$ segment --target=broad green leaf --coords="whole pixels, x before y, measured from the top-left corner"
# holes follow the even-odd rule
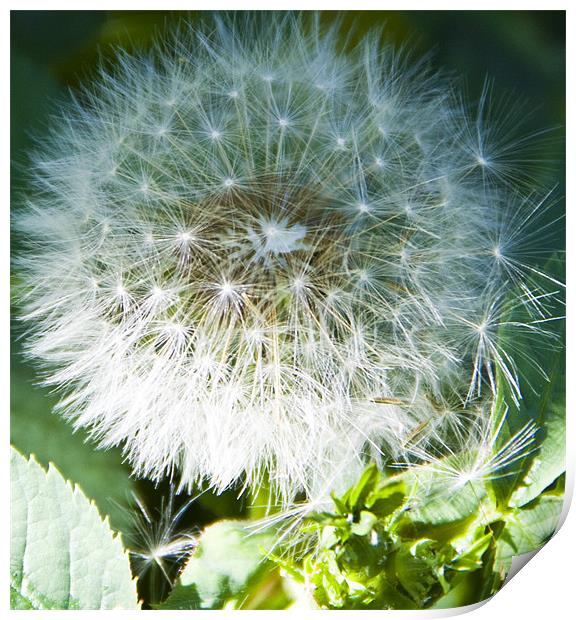
[[[336,527],[332,525],[327,525],[322,528],[320,536],[320,543],[323,548],[329,549],[334,546],[339,542],[338,532]]]
[[[535,421],[536,415],[530,411],[525,400],[515,405],[512,393],[501,373],[500,369],[496,369],[496,376],[497,387],[493,409],[492,420],[492,431],[494,438],[493,453],[503,449],[516,433],[528,424]],[[522,479],[534,456],[534,451],[528,451],[525,457],[499,469],[498,475],[488,481],[488,488],[496,501],[503,508],[508,506],[510,497],[519,483]]]
[[[265,559],[266,549],[272,542],[272,535],[268,533],[251,533],[242,521],[221,521],[207,528],[203,533],[200,544],[186,566],[167,600],[157,608],[162,609],[220,609],[227,605],[239,605],[247,594],[249,586],[271,570],[271,563]]]
[[[560,405],[550,405],[543,424],[544,437],[537,453],[532,460],[522,481],[513,493],[510,500],[510,505],[517,507],[528,503],[535,499],[565,471],[566,465],[565,454],[566,450],[565,417],[565,408]]]
[[[518,506],[527,503],[536,497],[564,471],[565,465],[565,407],[564,403],[565,385],[565,351],[561,344],[564,332],[563,323],[551,324],[550,330],[554,330],[559,339],[555,346],[544,349],[533,347],[522,356],[517,356],[518,369],[521,379],[522,399],[516,405],[510,389],[498,368],[496,374],[497,386],[492,427],[497,434],[494,451],[501,449],[511,437],[530,421],[534,422],[539,430],[536,438],[540,445],[539,450],[528,450],[525,457],[501,469],[498,476],[491,480],[489,487],[501,507]],[[502,347],[506,350],[514,350],[514,333],[504,327],[499,335]],[[543,273],[554,273],[554,264],[558,261],[554,257],[543,269]],[[523,310],[516,310],[524,315],[515,316],[514,320],[530,322],[532,318]]]
[[[419,606],[423,606],[430,589],[438,582],[433,567],[430,563],[421,558],[415,556],[410,552],[408,548],[404,547],[396,554],[394,563],[395,575],[404,589]]]
[[[17,609],[138,609],[136,587],[130,571],[129,560],[120,540],[110,529],[107,520],[102,520],[95,505],[89,501],[79,488],[66,481],[51,464],[46,472],[31,456],[29,460],[12,448],[11,453],[11,606]]]
[[[442,596],[427,607],[430,609],[451,609],[471,604],[488,597],[479,597],[477,575],[476,573],[459,573],[447,593]]]
[[[464,572],[477,570],[482,567],[482,556],[492,542],[492,533],[488,533],[478,539],[476,542],[466,549],[451,562],[450,567],[455,570]]]
[[[419,487],[411,501],[411,508],[408,516],[413,523],[426,524],[437,526],[466,520],[476,513],[482,499],[485,495],[485,488],[481,481],[469,481],[464,484],[458,485],[448,484],[444,481],[436,481],[434,472],[422,472],[418,477]]]
[[[497,567],[504,566],[507,570],[513,556],[531,552],[536,550],[546,543],[553,534],[558,524],[564,501],[562,495],[552,494],[544,494],[529,504],[521,508],[515,509],[506,516],[506,524],[498,540],[496,562]]]

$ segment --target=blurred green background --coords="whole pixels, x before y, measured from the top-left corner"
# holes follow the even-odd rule
[[[350,35],[352,44],[374,25],[384,25],[387,39],[398,45],[407,44],[417,56],[431,52],[433,64],[462,78],[470,99],[478,98],[487,77],[493,80],[495,92],[509,95],[531,113],[524,124],[524,133],[550,127],[548,139],[541,143],[544,157],[549,163],[541,168],[539,181],[548,187],[554,186],[558,197],[547,217],[555,218],[563,212],[564,179],[563,132],[565,109],[565,13],[560,11],[532,12],[445,12],[326,12],[321,17],[327,22],[342,16],[342,39]],[[26,154],[34,145],[34,136],[41,136],[49,122],[50,112],[67,91],[93,75],[101,58],[113,57],[115,47],[134,49],[146,48],[163,28],[183,19],[198,20],[198,12],[126,11],[12,11],[11,17],[11,128],[13,210],[19,209],[20,195],[26,188]],[[57,399],[46,390],[34,386],[40,376],[21,356],[20,327],[15,319],[13,326],[11,397],[12,401],[11,434],[14,445],[25,453],[35,453],[41,463],[54,462],[66,477],[78,483],[103,511],[110,514],[113,526],[128,533],[132,525],[123,507],[129,504],[131,493],[136,492],[153,509],[167,492],[168,484],[157,490],[149,483],[132,479],[119,451],[97,452],[81,432],[73,434],[70,427],[50,411]],[[198,528],[221,517],[245,515],[247,502],[231,491],[218,498],[205,492],[186,513],[184,525]],[[559,250],[564,248],[563,227],[558,225],[554,244]],[[12,251],[18,253],[18,239],[14,237]],[[177,498],[178,505],[186,498]]]

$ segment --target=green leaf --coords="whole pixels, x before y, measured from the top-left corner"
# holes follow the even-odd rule
[[[366,503],[366,507],[374,514],[378,517],[382,518],[390,515],[403,505],[405,500],[406,492],[406,486],[404,480],[400,479],[387,480],[368,496]]]
[[[515,507],[523,506],[536,498],[564,472],[566,467],[566,440],[565,431],[566,427],[565,408],[560,405],[550,405],[543,424],[544,438],[539,449],[530,464],[520,486],[516,488],[510,499],[509,505]]]
[[[486,596],[479,596],[478,583],[475,573],[458,573],[447,592],[427,607],[430,609],[451,609],[472,604],[490,596],[490,593]]]
[[[533,500],[565,470],[565,350],[559,343],[542,351],[535,347],[518,359],[523,397],[518,404],[514,404],[511,392],[499,369],[496,373],[497,389],[495,400],[493,430],[498,433],[493,451],[501,449],[509,439],[527,423],[535,422],[539,429],[537,441],[541,442],[539,450],[532,450],[523,458],[512,463],[500,471],[498,476],[489,482],[489,487],[499,505],[504,508],[509,505],[520,506]],[[514,350],[514,342],[508,342],[514,339],[514,331],[503,328],[499,336],[503,350]],[[552,259],[543,269],[543,273],[554,273],[553,264],[558,259]],[[557,324],[556,333],[561,342],[564,332],[563,324]],[[521,315],[512,318],[516,320],[530,322],[531,317]],[[542,369],[546,373],[547,381],[542,373]]]
[[[417,473],[418,483],[420,487],[415,493],[409,515],[409,519],[416,524],[425,524],[437,526],[466,520],[476,513],[481,501],[486,496],[485,487],[481,481],[469,481],[462,485],[451,487],[444,482],[436,480],[435,472],[422,471]]]
[[[489,547],[492,541],[492,534],[491,532],[479,538],[476,542],[466,549],[451,562],[450,567],[455,570],[467,572],[476,570],[482,567],[482,556]]]
[[[361,510],[364,506],[367,498],[374,488],[380,478],[378,470],[375,464],[371,464],[366,468],[357,484],[348,491],[341,499],[348,507],[351,511],[356,510]]]
[[[395,574],[399,582],[404,589],[419,607],[423,607],[425,601],[431,588],[437,583],[437,577],[430,563],[410,553],[409,549],[404,547],[395,555],[394,564]]]
[[[270,533],[251,533],[242,521],[222,521],[208,527],[203,533],[200,544],[186,566],[167,600],[160,605],[157,609],[220,609],[227,605],[236,605],[241,604],[251,585],[271,570],[271,563],[265,559],[266,548],[271,546],[273,539]]]
[[[18,609],[138,609],[136,587],[130,571],[129,560],[119,537],[110,530],[107,520],[102,520],[94,504],[89,501],[79,488],[66,481],[51,464],[46,472],[31,456],[29,460],[12,448],[11,453],[11,607]]]
[[[536,550],[546,543],[553,534],[558,524],[564,501],[562,495],[552,494],[544,494],[529,504],[521,508],[512,510],[506,518],[506,524],[498,540],[496,562],[497,567],[504,566],[507,570],[513,556],[531,552]]]
[[[504,449],[513,436],[520,431],[525,425],[535,421],[535,417],[530,411],[525,402],[521,402],[518,406],[514,404],[510,389],[503,378],[501,371],[497,368],[496,375],[497,387],[492,417],[492,433],[495,438],[493,449],[494,454]],[[497,476],[489,480],[487,486],[498,505],[504,508],[508,506],[510,497],[519,483],[522,479],[534,456],[534,452],[530,452],[523,458],[500,469]]]
[[[377,520],[377,517],[371,512],[365,511],[361,511],[360,516],[359,522],[352,523],[350,527],[351,532],[356,535],[363,536],[368,535],[371,531]]]

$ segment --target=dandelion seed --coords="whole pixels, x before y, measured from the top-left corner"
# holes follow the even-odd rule
[[[193,499],[186,501],[179,509],[175,510],[174,489],[171,485],[169,497],[162,497],[160,506],[157,512],[151,512],[137,496],[133,497],[137,510],[128,511],[132,524],[127,539],[130,558],[139,581],[140,588],[146,587],[148,591],[146,598],[152,603],[160,601],[173,585],[176,576],[183,563],[195,549],[197,542],[197,536],[193,530],[182,528],[181,521],[186,512],[192,505]]]
[[[484,157],[480,155],[479,154],[476,158],[478,165],[484,168],[488,166],[488,160]]]
[[[176,239],[178,243],[181,247],[187,247],[196,240],[196,236],[192,232],[188,231],[181,231],[176,234]]]
[[[291,287],[296,293],[300,293],[305,290],[306,286],[306,284],[305,280],[301,277],[297,277],[292,280]]]
[[[360,203],[359,203],[357,207],[359,212],[363,214],[369,213],[370,212],[370,208],[366,203],[362,202]]]
[[[234,286],[229,282],[225,281],[223,284],[219,285],[219,289],[220,291],[219,295],[222,297],[231,297],[234,295],[235,291]]]

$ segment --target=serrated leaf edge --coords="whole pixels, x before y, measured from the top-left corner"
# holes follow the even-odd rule
[[[112,528],[108,514],[103,516],[95,501],[87,496],[79,484],[65,477],[55,464],[50,460],[45,467],[38,459],[33,452],[27,456],[11,444],[11,449],[24,459],[28,464],[32,463],[38,466],[47,476],[51,471],[63,481],[65,486],[71,490],[74,497],[79,496],[88,502],[89,507],[93,507],[98,516],[100,523],[106,527],[110,533],[113,542],[119,549],[120,555],[126,559],[130,568],[130,558],[128,550],[124,546],[121,533]],[[134,586],[134,590],[137,594],[137,588],[138,576],[133,575],[130,583]],[[141,609],[141,600],[137,599],[135,603],[138,609]],[[23,596],[19,588],[18,593]]]

